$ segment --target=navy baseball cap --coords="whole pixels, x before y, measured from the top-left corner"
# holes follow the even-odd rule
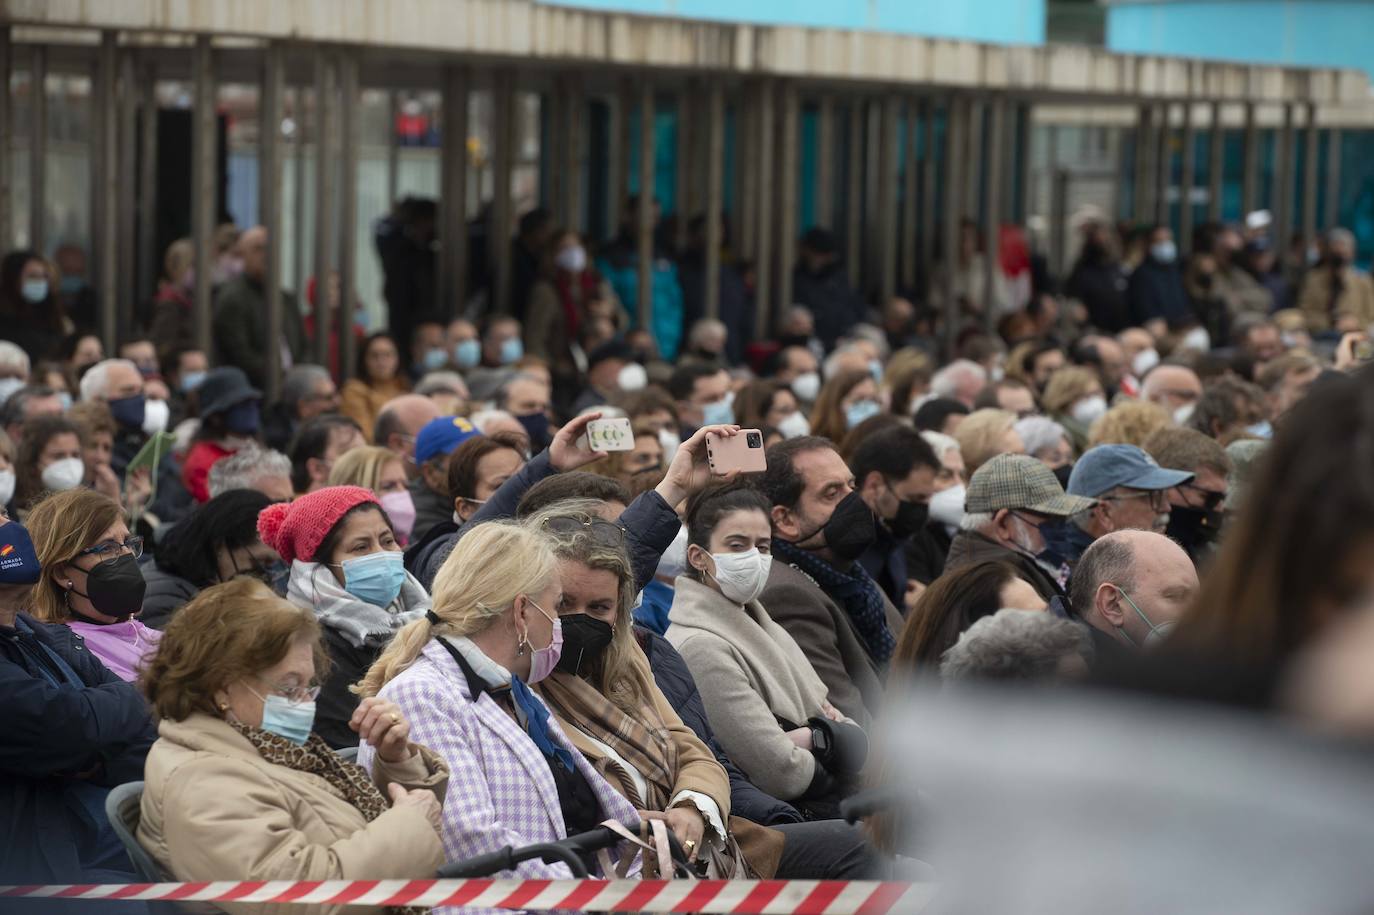
[[[1074,466],[1067,487],[1067,493],[1095,499],[1117,486],[1149,491],[1169,489],[1193,479],[1193,473],[1162,468],[1150,455],[1137,446],[1121,444],[1099,445],[1084,453]]]
[[[425,425],[416,437],[415,448],[415,462],[420,465],[440,454],[449,455],[465,441],[475,436],[483,434],[466,418],[459,416],[446,416],[436,418]]]

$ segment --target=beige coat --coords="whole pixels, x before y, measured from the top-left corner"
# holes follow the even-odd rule
[[[1299,306],[1307,321],[1308,329],[1315,334],[1333,329],[1333,314],[1330,308],[1332,288],[1332,271],[1324,266],[1309,271],[1305,278],[1299,299]],[[1334,310],[1334,317],[1338,318],[1350,315],[1358,319],[1363,330],[1374,323],[1374,285],[1368,275],[1347,267],[1343,273],[1344,287]]]
[[[414,879],[432,877],[445,858],[439,834],[414,805],[391,809],[370,823],[321,777],[266,762],[244,736],[220,719],[198,713],[181,722],[163,721],[147,759],[138,840],[173,879],[189,881],[246,880]],[[397,766],[378,762],[375,780],[385,795],[391,781],[408,788],[432,790],[442,803],[449,773],[441,760],[427,751]],[[224,910],[245,915],[307,915],[338,912],[360,913],[380,910],[285,904],[274,906],[224,904]]]

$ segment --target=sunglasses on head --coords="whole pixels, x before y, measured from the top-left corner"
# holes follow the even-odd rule
[[[598,518],[587,518],[576,516],[559,516],[546,519],[542,526],[545,531],[557,535],[572,536],[586,534],[599,542],[616,548],[623,547],[625,542],[625,530],[621,525]]]

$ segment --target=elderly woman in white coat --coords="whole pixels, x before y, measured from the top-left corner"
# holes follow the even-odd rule
[[[481,524],[461,539],[435,578],[432,611],[400,631],[360,685],[361,694],[395,702],[411,722],[416,738],[443,756],[452,772],[442,819],[442,840],[450,861],[467,858],[512,846],[551,842],[593,828],[608,818],[631,824],[638,822],[636,811],[577,751],[531,686],[546,678],[556,667],[563,639],[557,611],[562,597],[558,563],[547,541],[539,533],[501,521]],[[521,862],[515,874],[528,879],[569,878],[567,866],[536,861]],[[358,759],[366,763],[373,751],[364,745]]]
[[[825,686],[794,639],[772,619],[757,599],[765,587],[771,565],[768,501],[746,481],[708,489],[688,503],[687,573],[677,578],[667,637],[685,659],[695,679],[717,738],[729,756],[759,788],[821,817],[835,815],[838,801],[853,790],[867,755],[867,739],[861,728],[830,705]]]

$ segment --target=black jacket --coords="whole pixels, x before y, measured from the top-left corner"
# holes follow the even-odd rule
[[[1104,332],[1117,333],[1131,326],[1131,316],[1127,306],[1125,293],[1127,283],[1118,264],[1101,258],[1091,258],[1086,255],[1077,261],[1065,285],[1065,294],[1081,301],[1088,311],[1091,324]]]
[[[408,485],[416,511],[416,517],[412,530],[412,540],[418,541],[424,539],[433,527],[446,521],[451,521],[454,511],[454,503],[452,499],[431,489],[425,482],[423,476],[418,476]]]
[[[909,577],[927,585],[943,574],[952,539],[945,526],[942,522],[931,521],[919,532],[911,538],[906,547],[907,573]]]
[[[760,790],[730,760],[715,738],[696,684],[684,659],[665,638],[640,627],[635,627],[635,634],[648,659],[656,684],[682,720],[711,751],[728,775],[731,788],[731,814],[766,826],[802,822],[804,818],[794,807]]]
[[[45,624],[19,613],[15,627],[0,627],[0,820],[0,884],[81,883],[83,872],[96,869],[132,872],[132,866],[103,818],[103,797],[112,786],[141,779],[146,755],[157,734],[147,704],[134,687],[111,673],[85,648],[82,638],[66,626]]]
[[[865,320],[867,315],[867,306],[861,295],[853,288],[841,263],[836,261],[817,273],[812,273],[800,265],[795,269],[793,277],[794,286],[793,301],[810,309],[814,317],[815,333],[828,350],[833,348],[838,338],[847,332],[856,324]]]
[[[1191,302],[1184,288],[1178,265],[1162,263],[1147,257],[1130,276],[1126,296],[1131,326],[1141,326],[1152,320],[1164,319],[1171,330],[1192,324],[1194,313]]]
[[[384,647],[370,648],[358,648],[346,640],[337,630],[323,626],[323,639],[331,664],[328,676],[322,685],[317,701],[314,729],[332,748],[355,747],[359,745],[359,735],[348,727],[348,723],[361,698],[349,691],[349,687],[361,680],[380,655]]]
[[[181,468],[174,455],[169,452],[161,457],[157,470],[157,491],[154,500],[147,508],[164,525],[175,523],[186,515],[194,505],[192,497],[182,481]],[[128,466],[147,442],[149,437],[141,431],[133,431],[120,427],[115,434],[111,456],[111,469],[122,484]]]
[[[141,566],[146,586],[143,607],[138,619],[145,625],[158,630],[164,629],[175,612],[199,594],[199,589],[189,581],[161,568],[155,561],[145,563]]]

